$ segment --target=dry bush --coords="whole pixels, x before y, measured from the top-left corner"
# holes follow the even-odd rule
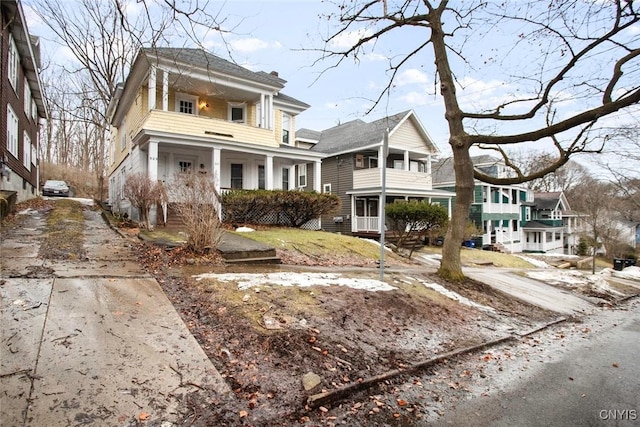
[[[77,197],[85,197],[100,200],[104,199],[103,195],[108,194],[108,180],[104,177],[103,182],[104,188],[100,189],[100,183],[96,173],[92,171],[66,165],[43,162],[40,165],[40,183],[43,184],[47,180],[63,180],[67,182],[72,189],[73,195]]]
[[[139,173],[127,175],[124,187],[124,196],[128,199],[132,206],[137,207],[139,214],[139,219],[141,226],[151,229],[152,227],[149,216],[150,211],[153,206],[166,199],[164,188],[161,182],[153,181],[145,174]]]
[[[187,241],[187,247],[194,252],[199,254],[204,253],[216,248],[223,232],[222,225],[218,213],[220,206],[220,199],[215,187],[215,182],[207,175],[191,173],[178,173],[169,187],[170,198],[175,204],[175,209],[183,222],[188,236]]]

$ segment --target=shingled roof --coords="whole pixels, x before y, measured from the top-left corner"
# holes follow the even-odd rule
[[[382,141],[385,129],[393,130],[411,111],[409,110],[368,123],[358,119],[338,125],[334,127],[319,132],[307,129],[301,129],[296,131],[297,137],[312,139],[317,138],[318,142],[311,150],[330,154],[343,151],[347,151],[380,143]]]
[[[449,157],[438,161],[432,165],[432,175],[434,183],[451,183],[455,182],[455,174],[453,166],[453,158]],[[471,159],[474,166],[479,167],[496,164],[501,162],[500,159],[487,155],[480,155],[478,156],[472,156]]]
[[[214,55],[202,49],[192,48],[169,48],[157,47],[155,48],[142,48],[143,52],[149,57],[153,58],[158,57],[169,59],[174,62],[197,67],[220,73],[255,81],[281,88],[283,88],[286,81],[274,74],[261,71],[255,72]]]
[[[534,200],[536,209],[541,210],[555,210],[559,203],[562,192],[534,192]]]

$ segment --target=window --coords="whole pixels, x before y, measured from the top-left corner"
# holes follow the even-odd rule
[[[7,105],[7,147],[9,152],[16,158],[18,158],[18,118],[10,105]]]
[[[260,189],[264,189],[266,188],[265,181],[265,166],[263,165],[259,165],[258,168],[258,188]]]
[[[323,184],[323,193],[331,194],[332,193],[331,188],[331,183],[327,184]]]
[[[32,99],[31,106],[31,115],[33,120],[36,121],[37,119],[37,105],[35,101],[35,100]]]
[[[378,166],[378,158],[374,157],[369,157],[368,160],[369,164],[369,168],[377,168]]]
[[[23,163],[27,170],[31,170],[31,151],[32,149],[31,144],[31,140],[25,129],[23,136]]]
[[[307,164],[300,164],[302,165],[298,165],[298,187],[306,187],[307,183]]]
[[[32,116],[31,115],[31,109],[32,99],[31,90],[27,79],[25,77],[24,82],[24,101],[23,105],[25,114],[28,117]]]
[[[290,189],[289,182],[289,175],[290,171],[289,168],[285,167],[283,168],[282,169],[282,189],[284,190],[288,190]]]
[[[37,165],[37,153],[36,146],[35,144],[31,144],[31,162],[34,166]]]
[[[243,164],[231,164],[231,189],[243,189]]]
[[[188,161],[178,161],[179,171],[182,173],[188,173],[192,171],[192,162]]]
[[[120,135],[121,141],[120,148],[122,152],[126,147],[127,145],[126,134],[126,121],[123,121],[120,130]]]
[[[512,227],[513,231],[518,231],[518,220],[514,219],[513,221],[512,219]]]
[[[229,108],[228,112],[229,116],[229,120],[236,123],[245,123],[245,117],[246,103],[229,103]]]
[[[290,137],[291,120],[291,116],[290,115],[286,113],[282,113],[282,143],[287,145],[291,144]]]
[[[394,160],[393,163],[393,167],[394,169],[398,169],[403,170],[404,168],[404,161],[402,160]]]
[[[525,210],[525,221],[530,221],[531,219],[531,209],[530,207],[526,207]]]
[[[175,111],[181,113],[186,114],[197,115],[197,103],[198,99],[196,96],[185,94],[180,93],[176,93],[176,102]]]
[[[19,56],[16,44],[12,36],[10,36],[9,44],[8,63],[8,77],[11,84],[14,89],[14,91],[18,92],[18,78],[19,60]]]

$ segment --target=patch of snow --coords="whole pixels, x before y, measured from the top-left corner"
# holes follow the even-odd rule
[[[238,290],[245,290],[255,286],[268,285],[308,287],[313,286],[345,286],[356,289],[375,292],[378,291],[390,291],[396,288],[381,281],[372,279],[344,278],[341,274],[335,273],[304,273],[280,272],[278,273],[226,273],[220,274],[212,273],[208,273],[192,276],[197,280],[208,279],[212,279],[224,282],[238,282]]]
[[[255,231],[255,230],[249,227],[239,227],[234,231],[239,232],[251,232]]]
[[[619,271],[609,268],[602,270],[600,274],[612,276],[624,279],[635,280],[640,281],[640,267],[636,266],[632,266],[622,269],[624,270]]]
[[[437,292],[453,300],[457,301],[462,304],[479,309],[483,311],[490,312],[496,312],[492,307],[485,306],[472,301],[465,297],[438,284],[434,283],[429,283],[422,280],[418,279],[424,286]]]
[[[529,257],[521,255],[515,255],[515,256],[524,260],[540,268],[550,268],[551,266],[547,263],[544,261]]]
[[[591,290],[616,296],[624,296],[624,294],[612,288],[605,279],[602,274],[591,275],[575,270],[548,270],[546,271],[530,271],[525,273],[527,277],[544,282],[551,285],[562,286],[572,289]]]
[[[28,215],[37,214],[37,210],[31,209],[32,208],[28,208],[17,212],[17,215]]]

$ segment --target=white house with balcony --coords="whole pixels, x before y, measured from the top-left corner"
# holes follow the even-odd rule
[[[321,191],[320,174],[322,154],[295,143],[295,117],[310,106],[283,93],[286,81],[280,78],[276,72],[254,72],[199,49],[183,48],[143,48],[138,53],[125,82],[118,85],[108,107],[107,113],[111,126],[109,166],[109,200],[113,209],[133,213],[123,193],[126,176],[135,173],[143,173],[151,179],[170,183],[177,172],[210,173],[219,192],[228,189],[293,189],[305,191]]]
[[[406,111],[368,123],[361,120],[355,120],[321,131],[299,129],[296,133],[297,144],[307,144],[311,152],[322,153],[321,191],[338,195],[342,202],[342,212],[322,218],[322,228],[327,231],[358,235],[378,236],[384,225],[380,222],[385,204],[399,199],[406,200],[413,199],[426,200],[443,204],[451,214],[451,201],[454,195],[451,191],[436,190],[432,188],[431,163],[440,152],[413,111]],[[384,152],[383,146],[385,130],[389,129],[388,150]],[[386,163],[384,185],[382,164]],[[387,200],[382,200],[383,184]]]

